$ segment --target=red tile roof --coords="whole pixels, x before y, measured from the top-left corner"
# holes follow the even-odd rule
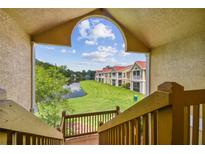
[[[133,66],[134,65],[130,65],[126,66],[120,66],[106,67],[101,70],[96,70],[96,72],[101,73],[99,72],[107,73],[111,72],[113,69],[118,72],[118,71],[122,71]],[[146,62],[144,61],[137,61],[133,64],[137,64],[141,69],[146,69]]]
[[[112,68],[103,68],[103,70],[101,70],[105,73],[108,73],[112,71]]]
[[[146,62],[144,61],[136,61],[135,64],[136,64],[142,69],[146,69]]]
[[[116,71],[120,71],[126,68],[128,66],[113,66],[113,69]]]
[[[103,70],[96,70],[96,72],[103,72]]]

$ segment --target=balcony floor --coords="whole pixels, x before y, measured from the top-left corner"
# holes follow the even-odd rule
[[[89,134],[91,135],[86,135],[77,137],[73,137],[73,138],[66,139],[65,144],[66,145],[98,145],[99,143],[99,138],[98,134]]]

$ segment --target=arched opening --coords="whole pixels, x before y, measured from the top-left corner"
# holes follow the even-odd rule
[[[127,44],[125,36],[122,30],[115,22],[108,18],[103,16],[89,16],[79,21],[75,26],[72,32],[71,39],[71,47],[45,45],[39,44],[35,46],[36,62],[36,103],[37,101],[39,111],[37,113],[39,117],[44,118],[45,121],[53,125],[59,124],[59,116],[62,110],[67,110],[71,114],[93,112],[110,110],[120,105],[121,110],[125,110],[144,97],[145,92],[146,72],[146,55],[127,51]],[[55,110],[49,114],[50,109]],[[51,117],[56,120],[52,121]]]

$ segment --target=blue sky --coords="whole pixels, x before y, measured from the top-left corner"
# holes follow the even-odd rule
[[[37,45],[35,54],[37,59],[42,60],[40,61],[48,62],[52,64],[63,65],[67,65],[68,68],[75,71],[88,70],[93,70],[100,69],[108,65],[112,66],[117,65],[129,65],[133,63],[138,60],[145,60],[145,54],[129,53],[125,52],[125,44],[121,33],[117,27],[111,22],[105,19],[101,18],[90,18],[83,21],[77,25],[73,32],[72,37],[72,47],[59,46],[43,45]]]

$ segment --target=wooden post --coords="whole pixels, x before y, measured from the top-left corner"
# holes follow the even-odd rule
[[[116,115],[119,115],[120,113],[120,107],[118,106],[116,106]]]
[[[169,97],[170,104],[172,107],[172,144],[179,145],[185,144],[184,143],[184,87],[174,82],[166,82],[158,86],[158,90],[160,91],[169,92],[170,94],[170,99]]]
[[[66,111],[63,111],[62,114],[62,118],[63,122],[62,120],[63,125],[62,132],[63,134],[63,138],[65,142],[65,121]]]

